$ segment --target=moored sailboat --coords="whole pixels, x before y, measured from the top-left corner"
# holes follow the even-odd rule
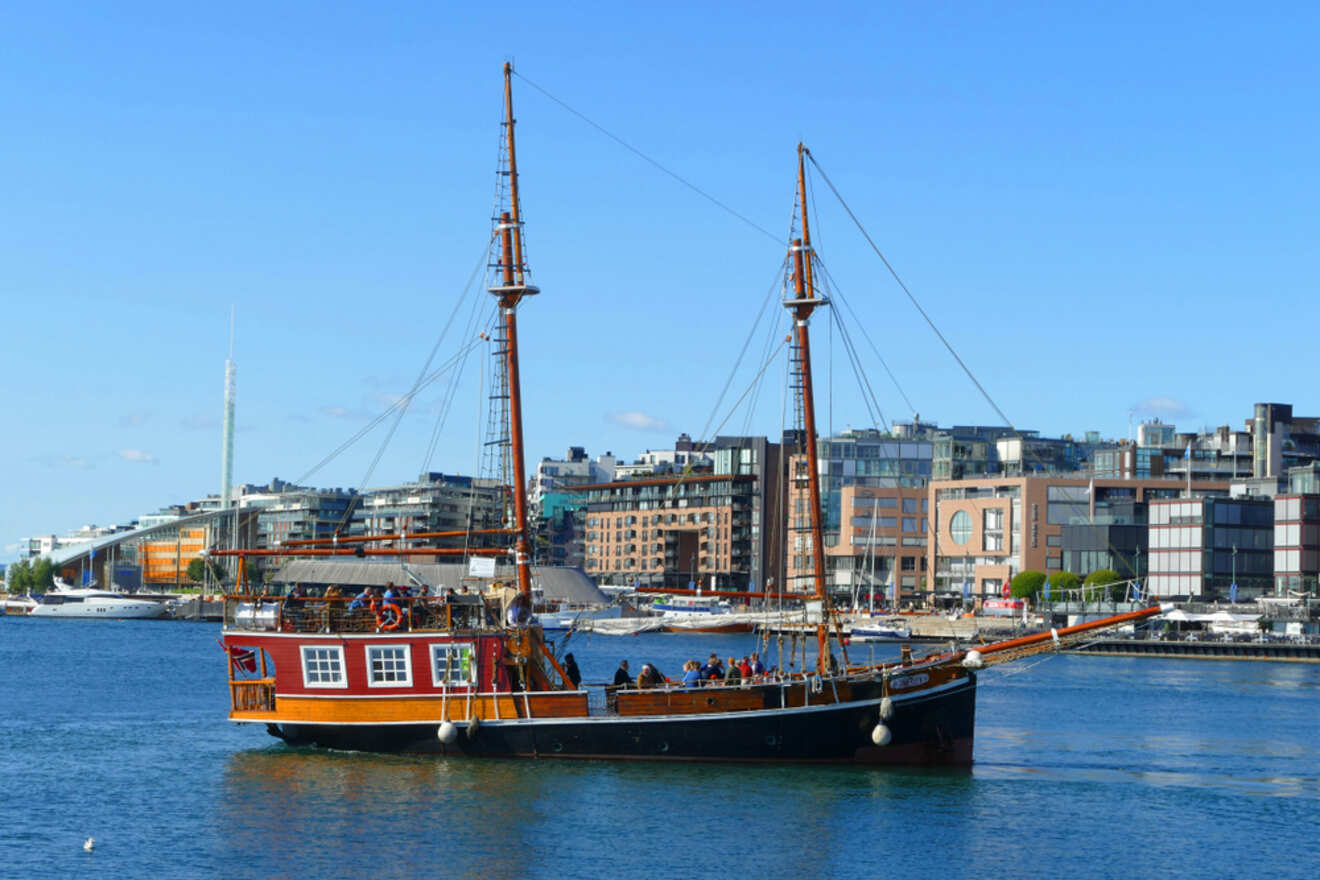
[[[532,595],[522,442],[523,425],[518,353],[517,310],[523,298],[540,292],[528,281],[518,189],[510,67],[504,70],[507,205],[497,221],[497,275],[488,290],[499,301],[502,399],[507,401],[507,438],[512,464],[512,516],[505,528],[483,530],[486,537],[508,541],[506,547],[445,546],[467,532],[378,534],[290,542],[273,550],[216,551],[219,556],[513,556],[515,584],[481,594],[445,592],[438,596],[380,595],[270,599],[250,590],[240,563],[235,591],[226,600],[225,644],[230,671],[231,721],[260,724],[289,743],[336,748],[471,756],[576,757],[748,761],[840,761],[884,764],[965,766],[972,762],[977,668],[997,652],[993,645],[975,656],[949,651],[885,664],[852,664],[826,594],[819,483],[814,466],[805,469],[816,607],[815,669],[686,687],[658,678],[639,678],[634,687],[581,688],[575,670],[560,663],[531,612]],[[806,461],[817,460],[809,330],[812,311],[828,302],[815,291],[804,169],[805,148],[798,146],[800,233],[790,242],[791,295],[783,301],[793,318],[794,365]],[[803,594],[707,592],[712,598],[803,599]],[[1037,648],[1036,642],[1011,646],[1017,654]]]

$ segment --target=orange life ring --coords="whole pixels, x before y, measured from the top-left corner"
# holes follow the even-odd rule
[[[375,621],[378,629],[386,631],[394,631],[401,625],[404,616],[402,611],[395,603],[385,600],[378,608],[372,607],[375,614]],[[393,620],[385,621],[386,611],[393,611]]]

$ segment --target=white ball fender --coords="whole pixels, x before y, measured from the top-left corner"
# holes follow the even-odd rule
[[[966,668],[971,669],[979,669],[983,667],[984,663],[982,655],[978,650],[971,650],[966,655],[961,664]]]
[[[879,713],[882,720],[888,721],[892,719],[894,712],[892,698],[886,697],[881,700]]]
[[[437,737],[443,744],[451,744],[456,741],[458,735],[458,731],[455,725],[451,722],[446,721],[439,726],[437,732]]]
[[[881,722],[874,727],[871,735],[871,739],[876,746],[886,746],[892,741],[892,734],[889,728]]]

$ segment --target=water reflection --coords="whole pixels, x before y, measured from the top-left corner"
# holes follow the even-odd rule
[[[910,810],[956,815],[975,799],[975,781],[969,771],[872,770],[852,767],[716,765],[641,762],[452,760],[299,750],[278,745],[233,755],[224,771],[217,809],[222,829],[219,860],[239,860],[275,877],[291,864],[307,875],[353,873],[343,866],[356,864],[384,876],[432,875],[442,868],[446,876],[624,876],[649,874],[656,865],[675,865],[675,847],[681,847],[681,862],[693,877],[725,873],[731,839],[738,841],[739,870],[787,876],[853,872],[857,836],[892,834]],[[964,823],[952,822],[948,833],[955,838],[969,831]]]
[[[279,865],[291,863],[337,874],[349,864],[382,876],[417,876],[443,864],[455,875],[529,876],[532,849],[525,845],[526,830],[540,821],[535,807],[548,799],[546,774],[525,772],[525,764],[502,761],[467,762],[408,757],[298,750],[275,746],[234,755],[224,773],[219,809],[228,832],[224,843],[234,857],[269,859],[266,867],[278,873]]]

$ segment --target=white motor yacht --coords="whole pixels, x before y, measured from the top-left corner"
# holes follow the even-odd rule
[[[57,579],[55,588],[36,598],[37,604],[27,613],[33,617],[89,618],[157,618],[165,616],[166,608],[163,602],[137,598],[123,593],[99,589],[94,587],[80,588],[70,587]]]

